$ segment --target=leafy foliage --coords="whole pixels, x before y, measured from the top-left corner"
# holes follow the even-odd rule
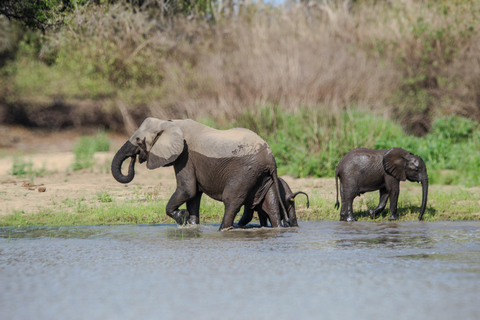
[[[44,30],[50,27],[60,24],[67,9],[72,7],[72,0],[24,0],[20,1],[16,0],[2,0],[0,3],[0,15],[3,15],[10,19],[16,20],[30,28]],[[76,1],[80,3],[87,1]]]
[[[403,134],[401,129],[397,128],[397,133],[389,137],[381,137],[374,146],[377,148],[386,148],[390,146],[398,146],[418,155],[426,162],[431,183],[448,184],[455,184],[476,185],[480,185],[480,131],[478,123],[466,118],[455,116],[450,116],[437,119],[434,121],[431,132],[422,138],[415,137]]]
[[[381,149],[388,149],[392,147],[400,147],[420,156],[426,162],[431,183],[475,185],[480,185],[480,129],[477,122],[458,116],[441,117],[434,121],[431,132],[424,137],[417,137],[406,134],[400,125],[387,118],[360,111],[351,111],[338,114],[326,113],[304,108],[295,113],[286,113],[276,106],[261,107],[257,112],[247,112],[237,119],[233,125],[248,128],[256,132],[268,142],[275,156],[280,174],[288,174],[298,177],[312,176],[321,177],[333,177],[338,162],[349,151],[358,147]]]
[[[93,157],[95,152],[108,151],[110,147],[110,141],[102,131],[93,137],[85,136],[80,138],[77,142],[74,147],[75,160],[72,166],[72,170],[79,170],[87,168],[91,168],[95,163]]]

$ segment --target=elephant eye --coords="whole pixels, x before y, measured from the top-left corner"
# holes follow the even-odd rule
[[[147,148],[146,147],[145,139],[143,139],[143,140],[137,137],[136,142],[137,140],[137,145],[143,148]]]

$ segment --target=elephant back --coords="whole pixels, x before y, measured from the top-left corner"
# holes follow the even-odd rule
[[[174,120],[173,122],[179,126],[183,130],[185,139],[189,149],[210,158],[222,158],[241,157],[258,154],[266,148],[270,154],[271,151],[267,143],[255,133],[247,129],[241,128],[235,128],[227,130],[218,130],[204,125],[192,120],[188,119],[186,120]]]

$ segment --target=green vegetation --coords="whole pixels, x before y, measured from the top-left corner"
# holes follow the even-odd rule
[[[405,135],[399,126],[392,125],[391,130],[388,134],[382,135],[378,141],[374,145],[375,148],[387,148],[393,146],[400,146],[422,157],[427,164],[430,182],[436,184],[458,184],[469,186],[480,185],[480,127],[477,122],[464,118],[453,116],[437,118],[433,123],[431,130],[425,137],[421,138]]]
[[[44,168],[40,169],[34,169],[33,166],[33,162],[23,159],[25,158],[19,157],[14,157],[14,161],[12,167],[11,174],[16,176],[19,177],[29,177],[31,178],[45,174],[45,170]]]
[[[21,1],[9,0],[2,0],[0,3],[0,15],[3,15],[9,19],[13,19],[32,29],[39,29],[44,30],[47,28],[52,27],[60,23],[66,9],[72,5],[70,0],[25,0]],[[78,3],[84,3],[84,0],[77,0]]]
[[[102,201],[103,195],[94,203],[88,201],[84,198],[74,200],[68,199],[56,204],[55,209],[42,209],[39,213],[31,214],[21,211],[16,211],[9,215],[0,217],[0,226],[12,226],[16,227],[35,226],[72,226],[95,225],[134,224],[154,224],[163,223],[174,224],[173,220],[165,214],[166,200],[156,199],[150,195],[144,194],[145,202],[134,199],[125,202],[109,201]],[[480,216],[480,190],[471,191],[463,188],[447,189],[441,186],[430,186],[429,203],[423,219],[428,222],[447,220],[478,220]],[[305,208],[304,202],[297,200],[297,215],[300,220],[331,220],[338,221],[340,211],[333,208],[333,201],[325,199],[322,194],[311,193],[310,198],[310,209]],[[421,193],[401,189],[398,211],[401,221],[412,220],[417,220],[418,212],[421,200]],[[203,197],[200,213],[201,223],[220,223],[224,210],[223,204],[207,197]],[[378,199],[378,193],[370,193],[356,199],[354,203],[355,216],[358,220],[373,221],[369,218],[367,209],[376,206]],[[388,208],[374,221],[388,221]],[[242,210],[237,216],[236,221],[240,220]]]
[[[430,133],[423,137],[416,137],[405,133],[401,126],[388,118],[361,111],[351,111],[337,114],[304,108],[294,113],[285,113],[279,107],[262,107],[255,112],[248,112],[239,117],[231,126],[246,127],[256,132],[268,142],[275,156],[280,174],[289,174],[295,177],[313,176],[318,177],[334,177],[336,167],[341,158],[349,151],[358,147],[381,149],[387,149],[393,147],[401,147],[423,158],[426,163],[431,184],[452,184],[469,186],[480,185],[480,127],[477,122],[462,117],[452,116],[438,118],[434,121]]]
[[[106,136],[104,132],[99,132],[96,136],[92,137],[86,136],[80,138],[75,145],[73,151],[75,155],[75,159],[73,165],[72,163],[72,168],[74,171],[92,167],[95,163],[94,158],[94,153],[96,152],[109,151],[110,145],[110,141]]]
[[[22,211],[14,211],[12,215],[0,216],[0,226],[70,226],[93,225],[137,224],[173,223],[173,220],[165,214],[165,207],[168,199],[155,199],[149,194],[144,194],[145,201],[138,201],[137,196],[125,202],[118,202],[110,198],[109,195],[103,194],[98,196],[98,201],[94,202],[88,201],[84,198],[76,199],[68,199],[56,204],[54,209],[41,209],[37,214],[32,214]],[[202,206],[200,212],[200,217],[201,223],[214,222],[216,223],[222,219],[224,209],[223,204],[208,198],[204,197],[202,201]]]
[[[112,202],[112,197],[105,191],[101,193],[99,193],[98,192],[97,197],[100,202],[105,203]]]

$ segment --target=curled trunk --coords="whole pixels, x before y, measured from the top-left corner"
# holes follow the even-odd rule
[[[111,167],[111,171],[113,176],[118,182],[123,183],[128,183],[132,181],[135,174],[134,170],[135,160],[136,162],[137,147],[128,141],[117,151],[112,161]],[[123,175],[121,168],[124,161],[130,157],[131,159],[129,166],[127,175]]]
[[[422,186],[422,202],[420,210],[420,213],[418,217],[419,220],[422,220],[424,212],[425,212],[426,208],[427,201],[428,195],[428,179],[426,179],[421,182]]]

